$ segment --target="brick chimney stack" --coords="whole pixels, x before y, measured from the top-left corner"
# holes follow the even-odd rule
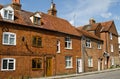
[[[56,7],[54,2],[53,4],[53,0],[52,0],[50,9],[48,11],[48,15],[50,15],[57,16],[57,12]]]
[[[21,10],[21,7],[20,0],[12,0],[12,7],[16,10]]]

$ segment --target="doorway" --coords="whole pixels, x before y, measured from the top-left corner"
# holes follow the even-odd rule
[[[46,76],[52,76],[52,57],[47,57],[46,60]]]
[[[81,73],[82,71],[82,59],[78,58],[77,59],[77,73]]]

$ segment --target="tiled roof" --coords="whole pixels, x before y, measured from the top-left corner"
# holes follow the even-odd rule
[[[61,32],[75,35],[79,36],[78,30],[77,32],[75,28],[76,27],[74,27],[67,21],[63,19],[53,16],[42,13],[41,18],[42,16],[42,20],[44,24],[43,23],[43,28],[49,29]]]
[[[102,32],[107,31],[109,31],[109,29],[111,26],[113,22],[114,21],[107,21],[105,22],[101,22],[102,28],[103,26]]]
[[[95,24],[90,24],[78,27],[78,29],[88,30],[89,31],[93,31],[97,29],[97,27],[101,24],[99,23],[93,23]]]
[[[78,31],[84,36],[95,39],[102,41],[104,41],[100,39],[100,38],[93,34],[85,30],[82,30],[77,28]]]
[[[1,19],[0,20],[1,21],[3,21],[17,24],[24,25],[29,27],[33,27],[45,29],[49,30],[56,31],[64,33],[73,35],[80,36],[79,32],[74,28],[76,27],[74,27],[66,20],[53,16],[40,12],[41,19],[43,23],[43,25],[39,26],[33,24],[30,19],[31,16],[35,14],[32,12],[30,12],[22,10],[15,10],[15,20],[13,21],[6,21],[2,19]],[[1,17],[0,15],[0,19]]]

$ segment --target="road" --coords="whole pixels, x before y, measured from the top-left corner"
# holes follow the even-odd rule
[[[109,72],[108,72],[96,74],[89,75],[79,76],[75,77],[65,78],[63,79],[120,79],[120,70],[115,71]]]

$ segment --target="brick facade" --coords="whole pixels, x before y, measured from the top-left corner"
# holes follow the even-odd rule
[[[0,52],[0,59],[5,58],[12,58],[16,59],[16,67],[15,71],[10,71],[6,72],[2,71],[0,72],[1,76],[0,76],[2,79],[6,77],[6,78],[14,75],[14,77],[22,76],[37,77],[46,76],[46,59],[47,57],[51,57],[52,59],[52,75],[63,74],[77,73],[76,72],[76,60],[77,58],[81,58],[80,39],[79,37],[62,33],[51,31],[41,29],[29,28],[19,25],[9,23],[5,22],[7,23],[1,23],[0,28],[0,39],[2,39],[3,35],[3,29],[8,29],[8,32],[11,32],[16,34],[16,44],[15,46],[5,45],[2,44],[2,40],[0,40]],[[34,58],[41,58],[42,60],[42,69],[38,70],[33,70],[32,67],[32,59]],[[36,47],[32,46],[32,37],[34,36],[38,36],[42,37],[42,47]],[[72,62],[73,68],[66,69],[65,66],[65,56],[71,56],[73,61]],[[65,41],[64,41],[66,36],[70,36],[72,40],[72,49],[65,49]],[[61,49],[60,53],[57,53],[57,46],[56,44],[57,40],[60,40]],[[0,66],[2,66],[1,64],[0,62]],[[5,76],[3,75],[8,74]],[[24,37],[24,41],[23,39]]]

